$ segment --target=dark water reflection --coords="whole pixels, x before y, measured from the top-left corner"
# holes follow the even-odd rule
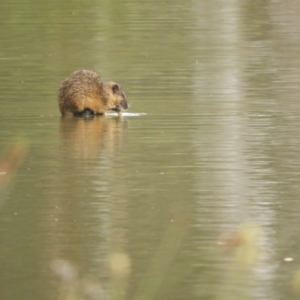
[[[298,197],[300,188],[299,125],[300,31],[298,4],[294,1],[246,1],[240,4],[233,1],[173,1],[169,3],[104,1],[35,3],[2,1],[0,5],[1,68],[0,155],[17,137],[28,142],[29,151],[10,185],[3,187],[1,178],[7,177],[0,162],[0,299],[58,299],[60,284],[51,269],[51,264],[59,259],[70,261],[83,277],[100,281],[102,289],[113,298],[116,293],[124,291],[128,299],[297,299],[299,295],[299,249],[300,245]],[[131,103],[130,113],[120,118],[113,115],[90,119],[61,119],[56,101],[59,82],[72,71],[79,68],[94,69],[104,77],[121,83]],[[116,257],[118,267],[108,267],[112,257]],[[85,290],[82,281],[78,288]]]

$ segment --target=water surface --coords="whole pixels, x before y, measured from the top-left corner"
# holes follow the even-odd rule
[[[300,175],[299,143],[300,139],[299,88],[300,69],[299,8],[293,1],[246,1],[241,4],[234,1],[174,1],[170,2],[136,1],[96,1],[84,2],[72,0],[67,2],[33,3],[26,1],[2,1],[0,5],[1,68],[0,155],[4,160],[6,149],[17,141],[27,144],[27,150],[11,181],[4,186],[3,181],[11,174],[0,171],[0,271],[0,299],[57,299],[80,282],[76,297],[83,293],[86,300],[94,291],[97,300],[102,292],[116,299],[298,299],[299,243],[298,235]],[[64,119],[60,117],[57,102],[59,83],[73,71],[80,68],[91,69],[100,73],[103,78],[119,82],[130,99],[130,110],[120,118],[113,113],[91,119]]]

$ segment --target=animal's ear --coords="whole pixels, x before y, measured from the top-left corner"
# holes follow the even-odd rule
[[[120,91],[120,86],[118,84],[114,84],[112,87],[113,94],[114,93],[118,93],[116,92]]]

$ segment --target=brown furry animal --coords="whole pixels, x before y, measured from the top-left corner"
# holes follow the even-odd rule
[[[81,116],[86,114],[97,115],[103,114],[107,111],[111,110],[119,112],[128,108],[126,97],[119,84],[112,82],[103,82],[98,74],[92,71],[86,70],[77,70],[64,80],[61,85],[58,98],[59,106],[62,116]]]

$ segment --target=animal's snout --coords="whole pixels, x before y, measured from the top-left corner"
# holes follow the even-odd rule
[[[128,110],[128,105],[125,95],[124,98],[120,103],[119,105],[123,108],[122,109],[126,110],[127,108]]]

